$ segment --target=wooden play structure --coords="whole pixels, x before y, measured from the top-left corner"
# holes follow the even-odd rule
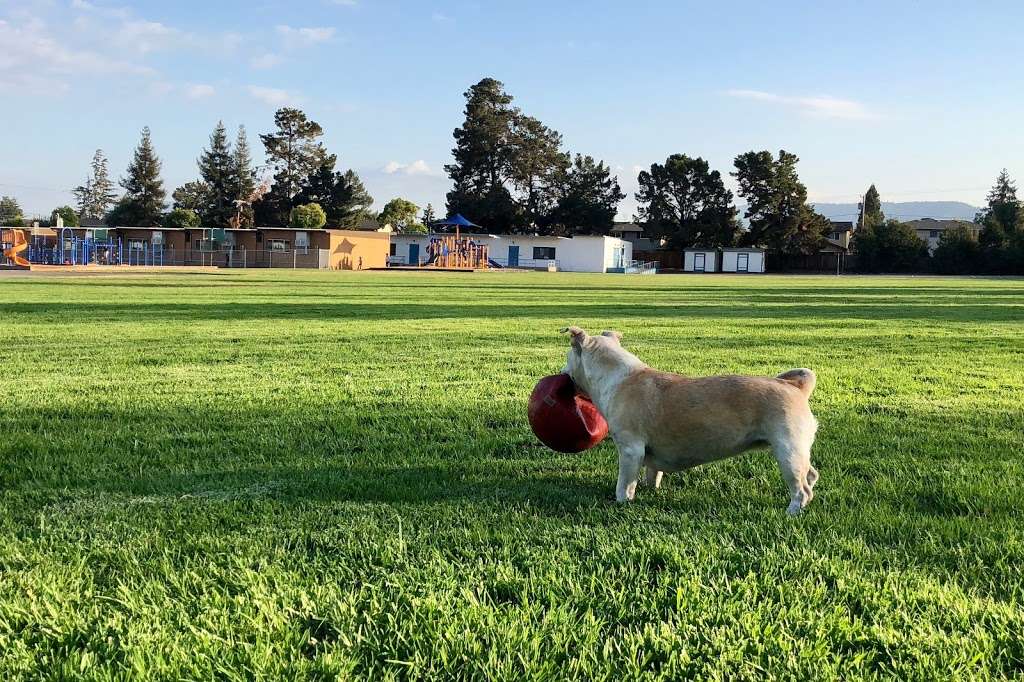
[[[0,233],[0,252],[2,256],[0,260],[0,267],[20,269],[30,269],[30,263],[23,255],[28,248],[28,243],[23,229],[2,229]]]
[[[485,269],[489,267],[489,246],[477,243],[471,238],[463,238],[457,236],[442,236],[432,237],[428,249],[428,257],[427,266],[442,268],[475,269]]]
[[[427,250],[428,259],[424,265],[430,267],[453,269],[486,269],[490,268],[489,246],[479,243],[471,237],[462,237],[460,232],[462,228],[480,228],[459,214],[446,220],[436,223],[432,227],[455,227],[455,235],[438,235],[431,237]]]

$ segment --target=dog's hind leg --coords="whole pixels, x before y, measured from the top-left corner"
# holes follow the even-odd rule
[[[816,424],[811,416],[810,422],[784,429],[772,439],[772,447],[783,477],[790,491],[791,499],[787,511],[790,515],[797,515],[814,498],[813,487],[818,479],[818,472],[811,466],[810,455]]]
[[[642,441],[625,438],[616,438],[615,440],[619,453],[619,468],[615,499],[619,502],[627,502],[633,500],[640,472],[643,462],[645,451],[644,445]]]
[[[663,472],[649,465],[645,468],[644,484],[645,486],[652,487],[656,489],[660,488],[663,476]]]

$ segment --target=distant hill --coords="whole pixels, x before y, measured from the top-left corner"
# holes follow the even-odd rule
[[[963,202],[947,201],[919,201],[915,202],[882,202],[882,210],[886,217],[907,221],[924,218],[972,220],[981,209]],[[840,221],[856,221],[859,214],[858,205],[854,203],[818,203],[814,205],[818,212],[833,220]]]

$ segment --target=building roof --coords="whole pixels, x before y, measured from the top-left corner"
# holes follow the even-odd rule
[[[614,222],[610,232],[615,233],[624,233],[628,232],[633,233],[641,233],[645,231],[641,225],[631,222]]]
[[[724,252],[757,252],[761,253],[765,252],[765,248],[755,247],[731,247],[729,248],[721,248],[720,250]]]
[[[971,229],[981,229],[977,224],[966,220],[923,218],[910,221],[906,223],[916,230],[946,230],[962,226]]]
[[[831,232],[852,232],[854,229],[854,223],[851,221],[830,221],[831,225]]]

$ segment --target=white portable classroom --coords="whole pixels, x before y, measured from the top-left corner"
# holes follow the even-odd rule
[[[721,271],[733,273],[765,273],[765,249],[752,248],[728,248],[722,249],[722,258]]]
[[[718,271],[718,252],[713,249],[701,248],[703,249],[688,249],[684,250],[684,259],[683,268],[684,272],[694,272],[698,273]]]
[[[488,246],[490,260],[499,267],[517,269],[550,270],[573,272],[625,272],[632,262],[632,243],[615,237],[582,235],[569,238],[564,237],[533,235],[499,235],[464,233],[464,237],[472,238],[475,242]],[[389,259],[391,265],[419,265],[426,261],[431,236],[423,234],[393,234],[391,238],[391,253]]]

